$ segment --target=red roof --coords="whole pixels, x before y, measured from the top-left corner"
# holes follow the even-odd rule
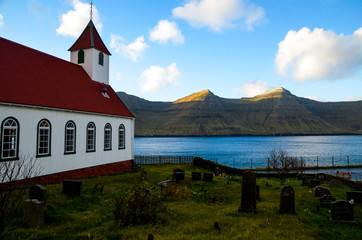
[[[119,98],[110,86],[92,80],[81,66],[44,53],[19,44],[0,37],[0,102],[39,106],[53,108],[114,115],[131,117],[135,117]],[[110,98],[104,97],[101,92],[105,87]]]
[[[92,20],[90,20],[90,21],[80,36],[68,51],[75,51],[80,49],[95,48],[109,55],[111,55],[111,54],[106,47],[96,29],[94,25]]]

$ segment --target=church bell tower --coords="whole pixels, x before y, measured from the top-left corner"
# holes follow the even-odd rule
[[[69,48],[70,54],[70,61],[77,64],[81,65],[85,70],[91,78],[92,80],[100,82],[109,85],[109,58],[111,54],[106,47],[101,38],[92,20],[92,2],[91,4],[91,19],[82,33],[73,45]]]

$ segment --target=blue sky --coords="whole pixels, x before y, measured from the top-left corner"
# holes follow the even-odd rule
[[[356,0],[162,0],[93,0],[93,20],[104,42],[111,53],[110,84],[116,91],[121,91],[154,101],[173,101],[195,92],[208,89],[218,96],[228,98],[237,98],[255,95],[277,87],[282,86],[298,96],[324,101],[362,100],[362,0]],[[89,21],[90,1],[80,0],[0,0],[0,36],[61,58],[69,60],[69,49]]]

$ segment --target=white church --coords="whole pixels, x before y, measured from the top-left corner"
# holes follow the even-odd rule
[[[16,161],[23,157],[34,158],[42,170],[39,182],[51,182],[67,178],[76,178],[131,171],[134,164],[134,129],[135,117],[118,97],[109,84],[109,60],[110,54],[99,35],[91,19],[83,32],[70,49],[70,62],[58,58],[0,37],[0,132],[0,162],[11,161]]]

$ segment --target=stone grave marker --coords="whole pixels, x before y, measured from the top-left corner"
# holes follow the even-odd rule
[[[177,184],[180,180],[184,180],[185,176],[185,174],[184,170],[180,169],[175,169],[174,172],[174,177]]]
[[[203,173],[203,181],[209,182],[213,182],[213,174],[211,173]]]
[[[69,195],[81,195],[82,189],[82,181],[72,180],[63,180],[63,193]]]
[[[295,209],[295,196],[294,189],[290,186],[284,186],[281,191],[280,200],[280,207],[279,212],[282,214],[296,214]]]
[[[321,197],[325,195],[331,195],[331,194],[328,188],[327,188],[320,186],[316,186],[314,189],[314,197]]]
[[[354,205],[344,200],[338,200],[331,203],[331,216],[332,220],[345,221],[354,221]]]
[[[201,180],[202,177],[201,174],[202,176],[201,172],[192,172],[192,179],[193,181],[197,181]]]
[[[221,169],[218,167],[217,166],[214,170],[215,177],[216,176],[222,176],[222,172],[223,173]]]
[[[320,198],[320,206],[323,208],[330,208],[330,206],[331,202],[337,201],[335,200],[337,199],[329,195],[325,195],[321,197]]]
[[[321,184],[319,180],[314,179],[310,179],[308,183],[308,187],[310,188],[314,188],[319,185]]]
[[[362,203],[362,191],[347,191],[346,193],[348,201],[352,201],[352,199],[354,204],[358,204]]]
[[[317,173],[316,176],[316,180],[319,180],[322,184],[325,180],[326,182],[326,174],[322,173]]]
[[[239,209],[239,212],[252,212],[256,211],[256,178],[254,174],[250,171],[245,171],[242,175],[242,186],[241,201],[241,205]]]
[[[338,188],[343,189],[344,185],[342,181],[337,179],[334,179],[329,182],[329,187],[332,188]]]
[[[147,172],[144,170],[140,172],[140,181],[146,181],[147,179]]]
[[[258,185],[256,185],[256,200],[260,200],[260,189]]]
[[[23,222],[30,228],[40,227],[44,224],[44,220],[47,208],[45,202],[41,201],[39,201],[36,199],[28,199],[24,201],[23,220]]]
[[[302,186],[308,186],[309,182],[309,181],[313,179],[313,177],[309,175],[303,175],[302,178]]]
[[[29,199],[37,199],[37,200],[42,202],[46,202],[46,193],[47,191],[45,187],[39,184],[38,184],[31,186],[29,189]]]

